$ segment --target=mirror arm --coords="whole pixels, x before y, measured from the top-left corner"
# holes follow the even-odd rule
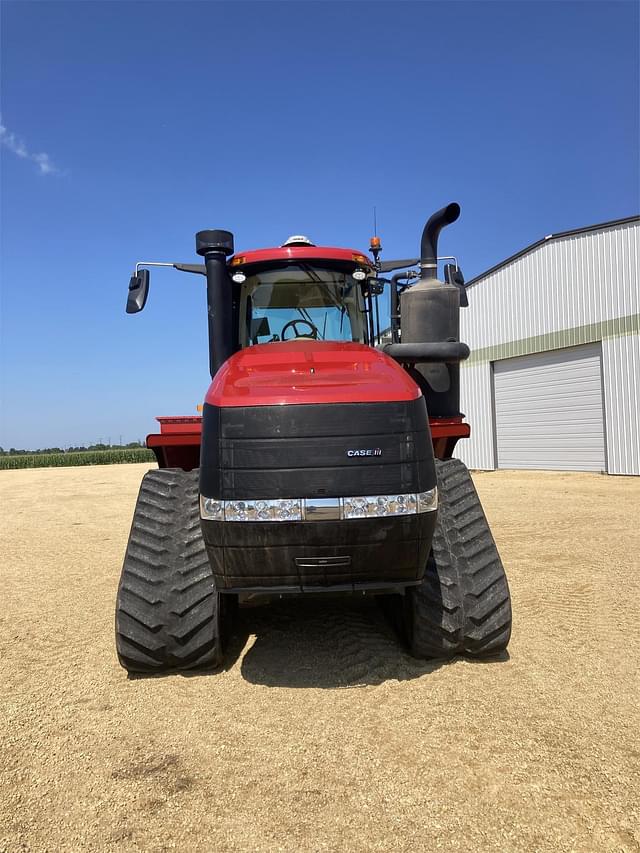
[[[411,258],[409,259],[382,261],[379,264],[377,268],[379,272],[390,272],[398,269],[410,267],[417,265],[421,259],[417,258]]]
[[[205,265],[195,264],[185,264],[165,262],[137,262],[135,266],[135,275],[137,276],[139,268],[152,266],[157,267],[170,267],[185,272],[206,275],[206,270]]]
[[[177,270],[189,273],[200,274],[206,276],[206,266],[198,264],[182,264],[176,263],[171,265]]]
[[[437,259],[438,262],[448,260],[453,260],[455,265],[455,267],[456,273],[459,269],[457,258],[454,256],[439,256]]]
[[[140,267],[156,266],[157,267],[173,267],[174,265],[173,263],[161,262],[137,262],[135,265],[135,275],[137,275]]]

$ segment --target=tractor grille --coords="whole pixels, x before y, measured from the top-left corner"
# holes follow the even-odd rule
[[[425,400],[421,397],[407,402],[324,404],[219,408],[208,404],[204,405],[200,482],[201,494],[225,500],[342,497],[362,495],[423,492],[435,486],[435,473]]]

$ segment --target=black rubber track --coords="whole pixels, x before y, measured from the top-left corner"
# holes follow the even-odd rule
[[[185,472],[178,469],[161,469],[147,473],[142,482],[136,506],[116,601],[116,646],[120,663],[130,672],[156,672],[218,666],[222,658],[220,630],[220,603],[201,534],[198,500],[198,471]]]
[[[420,586],[409,589],[405,598],[405,624],[412,654],[421,658],[449,658],[459,654],[481,657],[493,656],[506,649],[511,634],[511,602],[506,575],[469,472],[464,464],[458,460],[436,461],[438,484],[438,518],[424,580]]]

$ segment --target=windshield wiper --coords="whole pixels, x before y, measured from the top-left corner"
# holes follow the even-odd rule
[[[321,336],[317,325],[313,321],[313,320],[307,309],[298,306],[296,309],[304,320],[309,323],[317,330],[321,340],[326,340],[324,332],[326,329],[326,315],[325,318],[325,322],[323,332]]]
[[[321,283],[322,280],[316,271],[312,267],[307,264],[303,263],[299,263],[298,265],[300,269],[304,271],[314,283]]]

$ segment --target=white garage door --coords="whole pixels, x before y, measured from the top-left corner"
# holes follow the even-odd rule
[[[597,343],[498,361],[494,363],[494,374],[497,462],[498,468],[606,471],[605,458],[604,424],[601,377],[601,344]]]

